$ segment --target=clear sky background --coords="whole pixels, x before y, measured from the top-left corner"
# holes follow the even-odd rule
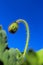
[[[8,39],[8,45],[10,48],[14,47],[12,48],[17,48],[21,51],[23,51],[25,46],[26,40],[26,35],[25,26],[23,24],[19,24],[19,26],[18,31],[14,34],[10,34],[8,31],[8,26],[14,21],[21,18],[21,19],[25,19],[27,22],[30,28],[30,39],[29,43],[28,48],[31,48],[35,50],[36,51],[41,49],[42,47],[43,49],[43,0],[0,0],[0,24],[2,24],[4,30],[6,31]]]

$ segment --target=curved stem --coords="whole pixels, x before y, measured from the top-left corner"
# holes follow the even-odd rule
[[[26,41],[26,45],[24,49],[23,58],[25,55],[28,47],[29,37],[29,28],[28,24],[25,20],[21,19],[20,19],[16,21],[17,23],[22,22],[25,24],[26,28],[27,37]]]

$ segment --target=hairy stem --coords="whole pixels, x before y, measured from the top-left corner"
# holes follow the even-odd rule
[[[27,33],[26,44],[24,49],[23,58],[25,55],[28,47],[29,39],[29,28],[28,24],[25,20],[21,19],[20,19],[16,21],[17,23],[21,22],[24,23],[24,24],[26,28],[26,35]]]

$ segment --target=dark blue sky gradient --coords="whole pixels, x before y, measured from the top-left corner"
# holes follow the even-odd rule
[[[43,0],[0,0],[0,24],[2,24],[4,30],[6,30],[8,39],[8,45],[11,49],[11,47],[16,48],[17,48],[21,51],[23,51],[25,46],[26,40],[26,35],[25,26],[23,24],[19,24],[19,28],[17,32],[14,34],[10,34],[8,31],[8,26],[14,21],[21,18],[21,19],[25,19],[27,22],[30,28],[30,40],[28,48],[32,48],[36,51],[41,49],[42,47],[43,49]]]

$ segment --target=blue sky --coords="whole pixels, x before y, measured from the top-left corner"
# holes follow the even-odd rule
[[[25,46],[26,41],[26,37],[25,26],[23,24],[19,24],[19,28],[17,32],[14,34],[10,34],[8,31],[8,26],[14,21],[21,18],[21,19],[25,19],[27,22],[30,28],[30,41],[28,47],[29,48],[31,48],[35,50],[36,51],[41,49],[42,47],[43,49],[43,0],[0,0],[0,24],[4,27],[2,28],[6,31],[8,39],[8,45],[10,48],[14,47],[12,48],[17,48],[21,51],[23,51]]]

